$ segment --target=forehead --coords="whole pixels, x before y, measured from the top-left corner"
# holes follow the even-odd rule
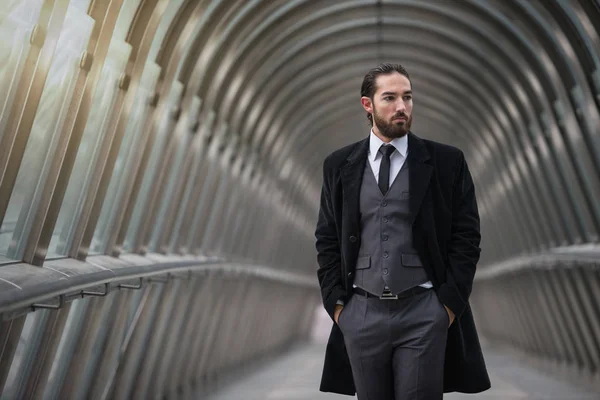
[[[382,75],[377,76],[376,81],[376,94],[386,92],[390,92],[403,93],[411,90],[411,86],[410,82],[407,77],[399,73],[395,72],[394,73]]]

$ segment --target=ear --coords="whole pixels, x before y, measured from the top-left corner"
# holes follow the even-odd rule
[[[371,114],[373,114],[373,105],[371,99],[368,97],[363,96],[362,98],[361,96],[361,103],[365,111]]]

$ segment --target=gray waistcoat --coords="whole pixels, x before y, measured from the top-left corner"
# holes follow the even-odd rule
[[[424,283],[429,280],[423,268],[421,260],[413,246],[412,230],[409,206],[409,172],[408,161],[404,164],[385,196],[381,192],[368,161],[367,160],[360,195],[361,229],[361,243],[356,268],[355,285],[373,294],[380,295],[386,286],[395,294],[412,287]]]

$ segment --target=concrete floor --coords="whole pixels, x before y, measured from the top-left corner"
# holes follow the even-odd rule
[[[207,400],[318,400],[351,399],[352,397],[318,392],[318,388],[321,375],[326,335],[330,326],[329,318],[320,314],[317,319],[312,343],[298,347],[247,374],[210,395]],[[600,393],[592,393],[582,388],[563,382],[520,363],[518,359],[503,351],[484,347],[485,357],[493,388],[481,394],[471,395],[453,393],[444,395],[444,400],[463,400],[467,399],[502,400],[600,400]]]

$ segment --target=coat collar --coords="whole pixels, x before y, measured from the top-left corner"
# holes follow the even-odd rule
[[[367,160],[370,141],[368,137],[357,143],[341,169],[341,181],[343,193],[343,219],[348,222],[348,228],[353,232],[357,232],[360,225],[360,190]],[[407,161],[409,168],[409,184],[410,196],[409,205],[413,222],[419,212],[430,182],[433,168],[428,162],[430,155],[422,139],[410,132],[408,136],[408,150]]]

